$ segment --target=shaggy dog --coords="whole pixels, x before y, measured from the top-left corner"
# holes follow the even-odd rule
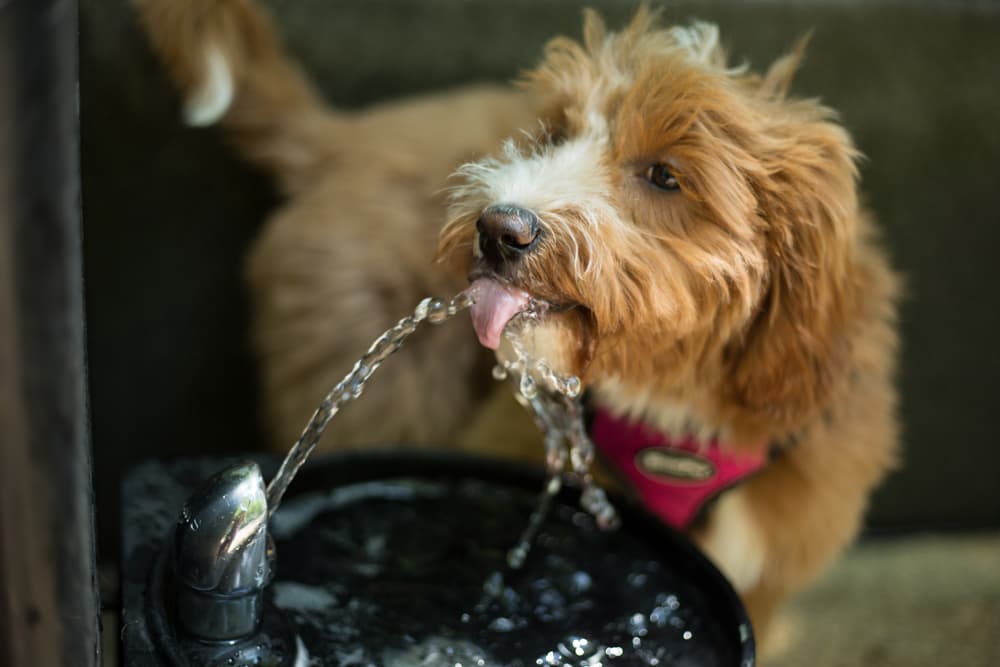
[[[356,114],[327,108],[280,46],[265,15],[247,0],[135,0],[151,41],[184,96],[186,120],[198,126],[219,122],[244,156],[274,173],[286,197],[252,249],[248,275],[255,302],[254,342],[262,365],[268,425],[279,450],[293,442],[318,401],[376,336],[428,294],[449,296],[476,279],[480,296],[472,314],[481,343],[495,349],[504,325],[532,298],[548,305],[533,341],[540,355],[582,378],[605,436],[597,438],[604,457],[656,512],[693,535],[743,595],[759,634],[766,634],[778,602],[816,576],[854,538],[870,492],[894,462],[897,437],[894,384],[896,282],[857,194],[857,151],[831,111],[813,101],[785,97],[803,46],[758,75],[728,65],[713,25],[661,28],[652,13],[641,10],[622,32],[609,32],[596,14],[586,13],[582,43],[557,37],[518,89],[476,87],[388,104]],[[450,326],[418,338],[390,363],[363,399],[334,421],[326,445],[471,443],[475,446],[538,447],[502,399],[490,399],[489,356],[464,327]],[[690,486],[722,470],[735,470],[728,490],[713,486],[678,516],[651,485],[673,474]],[[638,434],[648,442],[623,458],[621,442]],[[668,455],[647,460],[648,448]]]

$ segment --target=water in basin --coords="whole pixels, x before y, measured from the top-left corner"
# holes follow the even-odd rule
[[[273,592],[275,603],[289,613],[317,664],[345,665],[428,666],[662,665],[711,667],[737,664],[725,631],[713,618],[706,596],[688,580],[664,565],[664,554],[629,531],[601,531],[592,515],[580,510],[576,496],[559,495],[553,499],[548,519],[538,527],[534,546],[518,570],[507,564],[509,545],[516,543],[537,498],[531,489],[460,476],[437,479],[396,478],[350,484],[324,492],[308,492],[288,499],[271,520],[280,560]]]

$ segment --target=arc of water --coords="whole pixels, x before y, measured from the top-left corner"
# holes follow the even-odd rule
[[[578,377],[558,374],[543,360],[533,359],[526,349],[524,339],[537,317],[530,309],[504,330],[515,351],[516,359],[495,370],[494,377],[501,379],[508,376],[515,382],[515,396],[532,414],[545,439],[548,478],[538,506],[520,540],[507,557],[509,564],[516,569],[523,562],[554,498],[560,490],[567,466],[582,486],[581,505],[595,517],[600,528],[609,529],[617,526],[618,518],[613,506],[591,476],[590,469],[594,456],[594,447],[584,429],[580,399],[581,383]],[[344,378],[325,396],[267,487],[268,516],[274,514],[292,480],[315,448],[329,423],[345,404],[360,397],[366,384],[382,364],[401,347],[424,321],[439,325],[475,303],[475,287],[470,287],[447,301],[431,298],[422,300],[412,314],[403,318],[378,338]]]
[[[428,298],[420,302],[412,314],[405,317],[375,340],[369,349],[356,363],[353,368],[323,399],[298,439],[289,451],[275,476],[267,486],[268,516],[276,511],[290,483],[315,448],[329,423],[345,404],[360,397],[367,382],[383,363],[402,346],[405,341],[424,321],[439,325],[475,303],[475,293],[470,287],[446,302],[440,299]]]

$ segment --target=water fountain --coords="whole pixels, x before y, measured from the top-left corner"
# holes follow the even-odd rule
[[[495,369],[497,379],[511,378],[545,435],[547,470],[448,454],[377,452],[342,454],[305,464],[328,423],[345,404],[360,397],[368,380],[422,323],[441,324],[474,301],[474,289],[447,300],[428,299],[381,337],[324,399],[284,461],[184,461],[171,464],[149,463],[133,471],[123,484],[123,641],[125,664],[135,667],[233,665],[288,666],[325,665],[522,666],[677,665],[750,667],[754,662],[753,634],[739,600],[720,574],[687,540],[621,499],[611,503],[589,474],[594,451],[582,426],[579,379],[561,376],[525,351],[520,326],[508,327],[516,358]]]

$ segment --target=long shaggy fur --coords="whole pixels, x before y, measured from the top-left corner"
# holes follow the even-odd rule
[[[292,442],[318,400],[375,336],[426,294],[452,294],[482,261],[474,251],[477,220],[485,207],[503,202],[533,210],[543,227],[539,245],[516,264],[494,268],[496,277],[556,306],[538,336],[546,355],[584,378],[596,402],[615,413],[641,418],[668,432],[719,436],[735,448],[777,451],[763,471],[722,497],[693,535],[740,589],[762,634],[781,600],[815,576],[854,538],[871,490],[895,461],[897,435],[894,386],[896,281],[857,194],[857,150],[831,111],[814,101],[786,97],[806,40],[760,76],[729,64],[714,25],[661,28],[654,13],[642,9],[625,29],[611,33],[595,13],[586,13],[582,42],[556,37],[518,90],[475,88],[396,103],[351,116],[324,107],[279,44],[266,17],[247,0],[135,0],[152,41],[181,90],[191,122],[220,121],[245,156],[273,170],[290,199],[268,224],[250,255],[249,276],[256,303],[254,339],[262,364],[268,422],[278,449]],[[391,361],[364,399],[340,416],[325,445],[497,443],[517,452],[534,445],[502,399],[490,399],[483,373],[490,363],[467,330],[449,326]],[[644,174],[656,164],[668,166],[681,188],[668,193],[652,186]]]

